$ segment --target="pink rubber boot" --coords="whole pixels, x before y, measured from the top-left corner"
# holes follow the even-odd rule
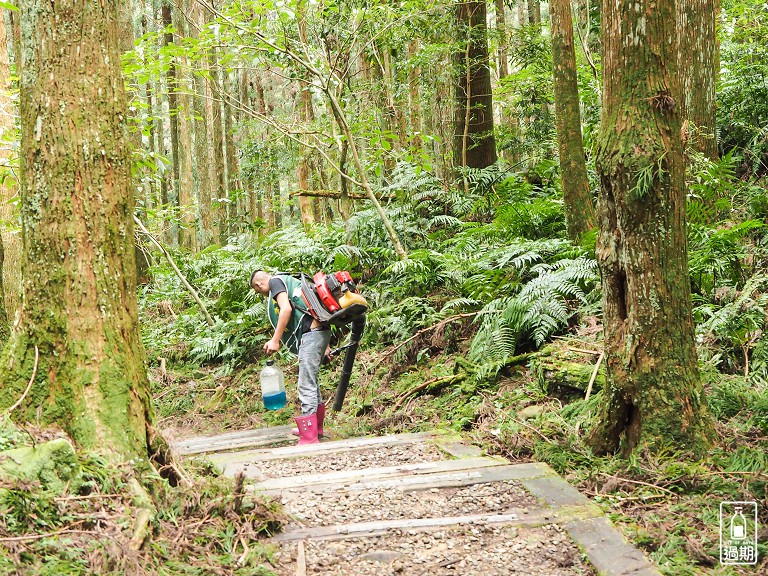
[[[325,403],[319,403],[317,409],[317,421],[318,437],[323,437],[324,433],[323,424],[325,416]],[[294,427],[291,431],[292,435],[299,436],[299,429]]]
[[[299,438],[298,445],[319,443],[318,437],[317,414],[309,414],[311,415],[296,417],[295,419],[299,433]]]

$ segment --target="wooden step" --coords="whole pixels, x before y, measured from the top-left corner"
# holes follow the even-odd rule
[[[527,482],[555,472],[544,463],[528,463],[512,465],[502,463],[501,465],[455,471],[435,471],[414,475],[405,474],[393,477],[370,477],[366,472],[354,482],[332,483],[312,485],[305,488],[276,486],[264,489],[263,484],[254,485],[253,489],[262,491],[269,495],[290,498],[304,490],[309,490],[314,493],[353,492],[383,488],[396,488],[407,491],[415,491],[436,488],[462,487],[478,484],[503,481],[520,481],[524,486]]]
[[[257,430],[248,430],[221,434],[217,435],[196,437],[181,441],[172,444],[172,450],[178,455],[189,455],[230,451],[259,446],[273,446],[280,443],[295,442],[296,437],[291,434],[292,425],[281,426]]]
[[[481,457],[412,464],[405,464],[397,466],[338,471],[328,473],[266,479],[255,485],[255,489],[267,491],[298,489],[308,488],[313,489],[325,485],[329,485],[341,488],[363,481],[368,482],[384,479],[422,477],[435,474],[482,469],[504,465],[507,461],[496,457]],[[228,475],[234,475],[242,470],[248,478],[258,474],[258,470],[253,470],[241,463],[234,466],[227,466],[223,472]]]
[[[427,531],[462,524],[499,524],[526,527],[565,522],[576,522],[582,519],[589,519],[601,516],[602,512],[598,506],[589,504],[585,506],[562,507],[557,510],[547,509],[539,509],[531,511],[518,510],[503,514],[476,514],[446,517],[424,518],[406,518],[394,520],[382,520],[339,525],[299,528],[274,536],[271,540],[279,542],[313,539],[329,540],[377,536],[395,530]]]

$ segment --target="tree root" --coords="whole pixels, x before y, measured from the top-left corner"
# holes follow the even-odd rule
[[[149,495],[144,487],[133,477],[129,482],[129,486],[132,496],[132,503],[137,509],[132,538],[130,542],[131,549],[137,551],[142,548],[151,535],[151,521],[156,515],[156,509]]]

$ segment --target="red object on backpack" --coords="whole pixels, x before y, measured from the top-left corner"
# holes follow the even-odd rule
[[[316,273],[313,277],[317,294],[322,303],[327,309],[331,313],[338,311],[341,307],[331,293],[326,282],[325,275],[322,271]],[[336,273],[337,277],[341,273]],[[349,273],[345,274],[349,277]]]
[[[339,271],[334,274],[337,280],[342,284],[346,282],[352,282],[352,278],[349,272],[347,271]]]

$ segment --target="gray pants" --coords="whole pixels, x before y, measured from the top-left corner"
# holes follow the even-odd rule
[[[303,334],[298,353],[299,368],[298,381],[298,397],[301,404],[302,416],[316,413],[318,405],[321,401],[318,376],[320,367],[331,337],[331,330],[315,330]]]

